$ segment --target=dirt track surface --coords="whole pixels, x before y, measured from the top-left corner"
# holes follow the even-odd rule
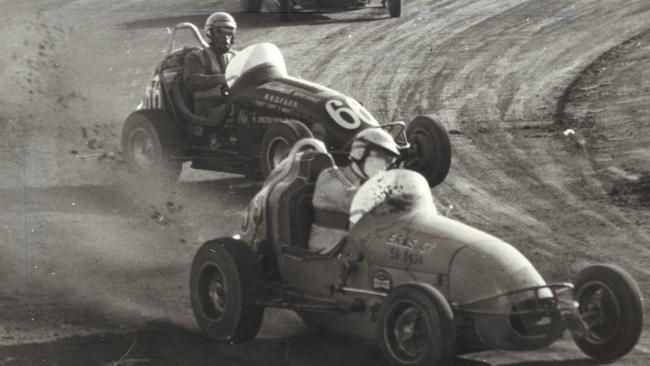
[[[0,279],[0,365],[123,365],[292,364],[384,364],[372,346],[306,328],[291,312],[268,312],[260,336],[252,344],[217,347],[197,334],[189,305],[187,283],[191,256],[203,240],[236,233],[243,208],[259,186],[233,176],[184,170],[181,184],[173,190],[142,187],[121,175],[118,135],[124,118],[137,106],[142,90],[169,41],[165,28],[185,20],[199,24],[214,10],[237,10],[236,2],[114,0],[53,0],[19,4],[4,0],[0,5],[1,74],[0,141]],[[452,216],[496,235],[518,247],[548,280],[567,280],[581,267],[594,262],[615,262],[632,272],[646,297],[650,292],[649,90],[650,6],[646,1],[486,0],[426,1],[407,1],[402,18],[388,19],[380,10],[337,14],[301,14],[284,24],[273,14],[235,14],[240,24],[237,42],[240,47],[258,41],[275,42],[284,52],[290,73],[331,87],[359,99],[380,121],[408,120],[418,113],[434,113],[451,132],[454,155],[450,177],[432,192],[445,205],[453,205]],[[568,338],[536,353],[488,352],[465,356],[458,364],[509,365],[577,365],[589,363]],[[645,366],[650,352],[648,323],[638,347],[616,364]]]

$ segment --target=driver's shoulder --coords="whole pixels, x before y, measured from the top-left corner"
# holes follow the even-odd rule
[[[340,175],[339,169],[337,166],[334,166],[323,169],[318,175],[317,182],[319,183],[330,180],[330,179],[334,178],[338,178]]]
[[[334,166],[325,169],[320,173],[317,181],[317,185],[334,185],[343,186],[347,188],[356,188],[357,184],[353,180],[346,171],[347,169],[346,167],[340,168],[338,166]]]
[[[204,48],[191,48],[186,52],[184,56],[185,60],[192,59],[198,59],[202,61],[204,56],[203,56],[206,49]]]

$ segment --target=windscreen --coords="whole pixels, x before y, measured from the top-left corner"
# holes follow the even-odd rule
[[[287,75],[286,67],[283,56],[278,47],[271,43],[259,43],[247,47],[236,54],[230,62],[226,70],[226,82],[230,88],[237,80],[248,71],[261,67],[267,67],[275,72],[285,76]]]

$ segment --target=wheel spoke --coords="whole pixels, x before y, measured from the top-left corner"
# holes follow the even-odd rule
[[[597,344],[603,344],[612,339],[615,335],[620,316],[620,311],[613,295],[609,289],[601,284],[593,284],[590,289],[588,286],[585,292],[586,296],[583,297],[581,303],[581,316],[587,327],[587,339],[591,342]]]
[[[218,319],[225,314],[228,294],[227,284],[220,270],[217,266],[209,266],[203,270],[200,282],[199,295],[201,299],[202,308],[204,313],[214,319]]]
[[[395,343],[394,347],[402,353],[413,359],[417,359],[421,356],[427,345],[431,334],[427,320],[421,310],[415,306],[408,306],[396,315],[396,319],[394,325],[393,332]]]

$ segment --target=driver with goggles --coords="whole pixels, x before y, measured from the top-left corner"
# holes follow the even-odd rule
[[[334,167],[324,170],[318,177],[312,202],[315,210],[315,217],[311,232],[309,247],[311,251],[321,254],[327,254],[332,251],[346,234],[348,230],[349,214],[351,202],[358,188],[371,177],[388,169],[400,155],[397,144],[389,133],[380,128],[368,128],[355,135],[349,155],[350,164],[342,168]]]

